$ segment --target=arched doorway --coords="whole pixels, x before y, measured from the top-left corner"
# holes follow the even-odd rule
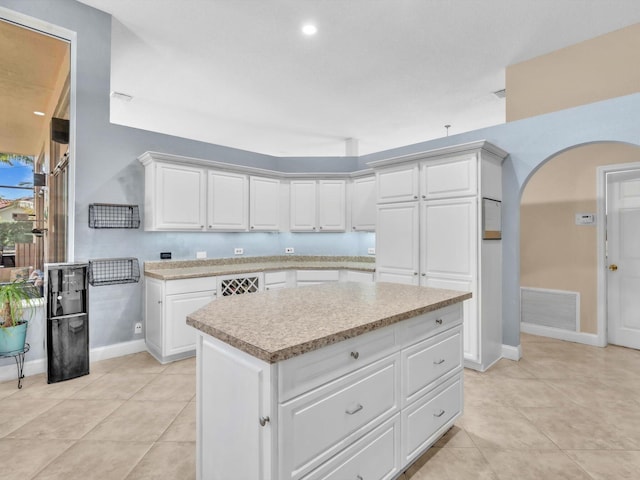
[[[573,147],[553,155],[540,164],[539,168],[527,178],[521,190],[520,211],[520,251],[521,331],[594,345],[606,344],[604,332],[605,326],[599,317],[604,313],[598,277],[602,261],[598,255],[598,248],[604,249],[603,240],[599,240],[598,230],[605,222],[596,213],[598,209],[598,167],[638,162],[640,158],[640,147],[623,143],[599,142]]]

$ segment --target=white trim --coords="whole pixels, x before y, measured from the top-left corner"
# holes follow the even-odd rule
[[[67,236],[67,261],[74,262],[75,238],[75,222],[76,170],[76,119],[77,49],[77,33],[71,30],[22,13],[17,12],[0,6],[0,18],[16,25],[36,31],[40,33],[53,36],[69,42],[70,46],[70,103],[69,107],[70,117],[69,140],[69,165],[68,190],[67,195],[68,199]]]
[[[141,339],[107,346],[94,348],[90,352],[90,363],[107,359],[146,351],[145,341]],[[47,363],[46,358],[41,358],[29,361],[26,361],[24,365],[24,376],[30,376],[46,372]],[[0,367],[0,382],[15,380],[17,383],[17,368],[14,362]]]
[[[599,343],[599,335],[581,332],[573,332],[568,330],[533,324],[522,322],[520,325],[520,329],[521,333],[524,333],[541,336],[578,343],[594,346],[599,346],[601,347],[606,346]]]
[[[507,345],[503,344],[502,347],[502,358],[515,361],[519,361],[522,357],[522,349],[520,344],[516,346]]]
[[[597,223],[597,325],[597,346],[606,346],[608,342],[607,333],[607,300],[606,227],[606,188],[607,182],[606,178],[609,173],[640,169],[640,161],[635,163],[617,164],[597,167],[596,181]]]

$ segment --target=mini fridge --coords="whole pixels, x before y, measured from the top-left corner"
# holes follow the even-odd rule
[[[89,333],[88,290],[88,263],[58,263],[45,265],[45,273],[47,297],[47,383],[53,383],[78,377],[89,373]]]

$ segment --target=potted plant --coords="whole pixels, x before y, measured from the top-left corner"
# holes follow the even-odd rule
[[[28,322],[25,313],[30,317],[33,313],[33,309],[29,303],[34,297],[34,289],[33,285],[23,280],[18,280],[13,282],[0,285],[0,355],[8,355],[23,351],[25,346],[27,326]]]

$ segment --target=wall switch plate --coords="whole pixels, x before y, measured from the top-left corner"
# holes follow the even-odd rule
[[[207,252],[205,251],[197,251],[196,254],[196,259],[206,259],[207,257]]]
[[[285,250],[285,254],[293,254],[294,252],[294,248],[292,247],[286,247]]]
[[[172,257],[172,256],[171,252],[161,252],[160,255],[160,259],[171,259]]]
[[[142,323],[139,322],[135,324],[134,329],[134,333],[137,334],[141,334],[142,332]]]
[[[234,254],[237,255],[243,255],[244,253],[244,249],[242,248],[234,248]]]
[[[367,251],[368,254],[371,255],[375,255],[375,248],[373,247],[369,247]]]

